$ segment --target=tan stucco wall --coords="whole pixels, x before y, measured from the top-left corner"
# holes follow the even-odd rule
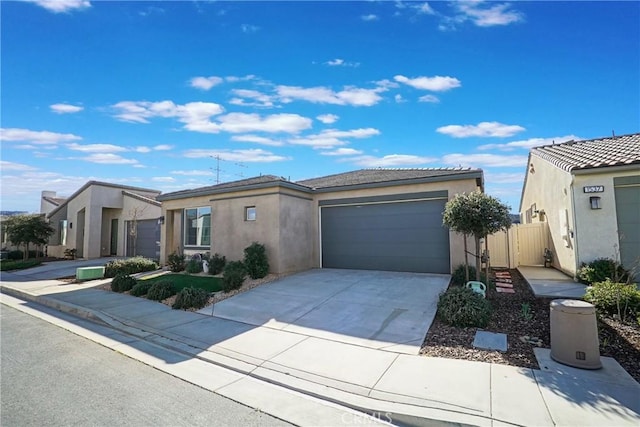
[[[279,196],[280,214],[280,246],[282,255],[279,260],[279,265],[278,272],[285,273],[307,270],[315,266],[313,254],[314,252],[314,208],[315,204],[309,195],[293,195],[283,194]]]
[[[570,173],[554,166],[546,161],[535,156],[531,156],[521,204],[521,219],[524,224],[526,220],[525,212],[533,203],[539,211],[544,211],[544,215],[533,218],[532,222],[544,221],[548,222],[552,249],[554,255],[554,267],[574,276],[576,270],[575,245],[575,236],[571,237],[570,231],[575,230],[572,203],[572,178]],[[534,172],[530,172],[532,164]]]
[[[595,169],[594,173],[586,174],[579,173],[575,175],[573,188],[576,223],[576,244],[579,263],[586,263],[598,258],[605,257],[619,260],[619,242],[614,185],[614,177],[635,176],[639,175],[639,170],[622,170],[602,172]],[[604,193],[584,193],[583,186],[604,185]],[[590,209],[590,196],[597,196],[601,198],[601,209],[594,210]]]

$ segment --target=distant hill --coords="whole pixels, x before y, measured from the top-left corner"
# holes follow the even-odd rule
[[[23,214],[27,214],[29,212],[25,211],[0,211],[0,216],[11,216]]]

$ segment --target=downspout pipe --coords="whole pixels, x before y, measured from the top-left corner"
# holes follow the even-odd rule
[[[573,223],[573,227],[569,230],[567,230],[569,233],[568,237],[570,238],[573,233],[574,257],[575,263],[574,276],[574,280],[578,279],[577,278],[577,274],[579,267],[579,250],[578,252],[579,244],[578,234],[579,233],[575,232],[577,223],[576,222],[577,217],[576,212],[575,193],[574,188],[575,176],[572,171],[570,171],[571,175],[570,189],[571,193],[571,215]]]

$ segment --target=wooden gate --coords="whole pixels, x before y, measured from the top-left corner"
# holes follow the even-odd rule
[[[491,266],[498,267],[515,268],[520,265],[534,266],[539,265],[544,265],[544,252],[545,248],[550,248],[550,239],[548,225],[545,221],[531,224],[515,224],[506,232],[498,232],[488,237],[488,242]]]

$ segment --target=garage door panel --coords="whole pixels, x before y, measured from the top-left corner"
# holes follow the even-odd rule
[[[442,214],[446,200],[432,200],[395,203],[374,204],[358,206],[344,206],[324,207],[321,212],[322,224],[322,245],[323,267],[423,272],[448,273],[450,269],[449,262],[449,234],[447,229],[442,226]]]
[[[640,261],[640,184],[633,185],[617,186],[615,190],[616,216],[618,228],[620,257],[623,265],[627,268],[634,268]],[[622,181],[619,177],[613,181]]]

